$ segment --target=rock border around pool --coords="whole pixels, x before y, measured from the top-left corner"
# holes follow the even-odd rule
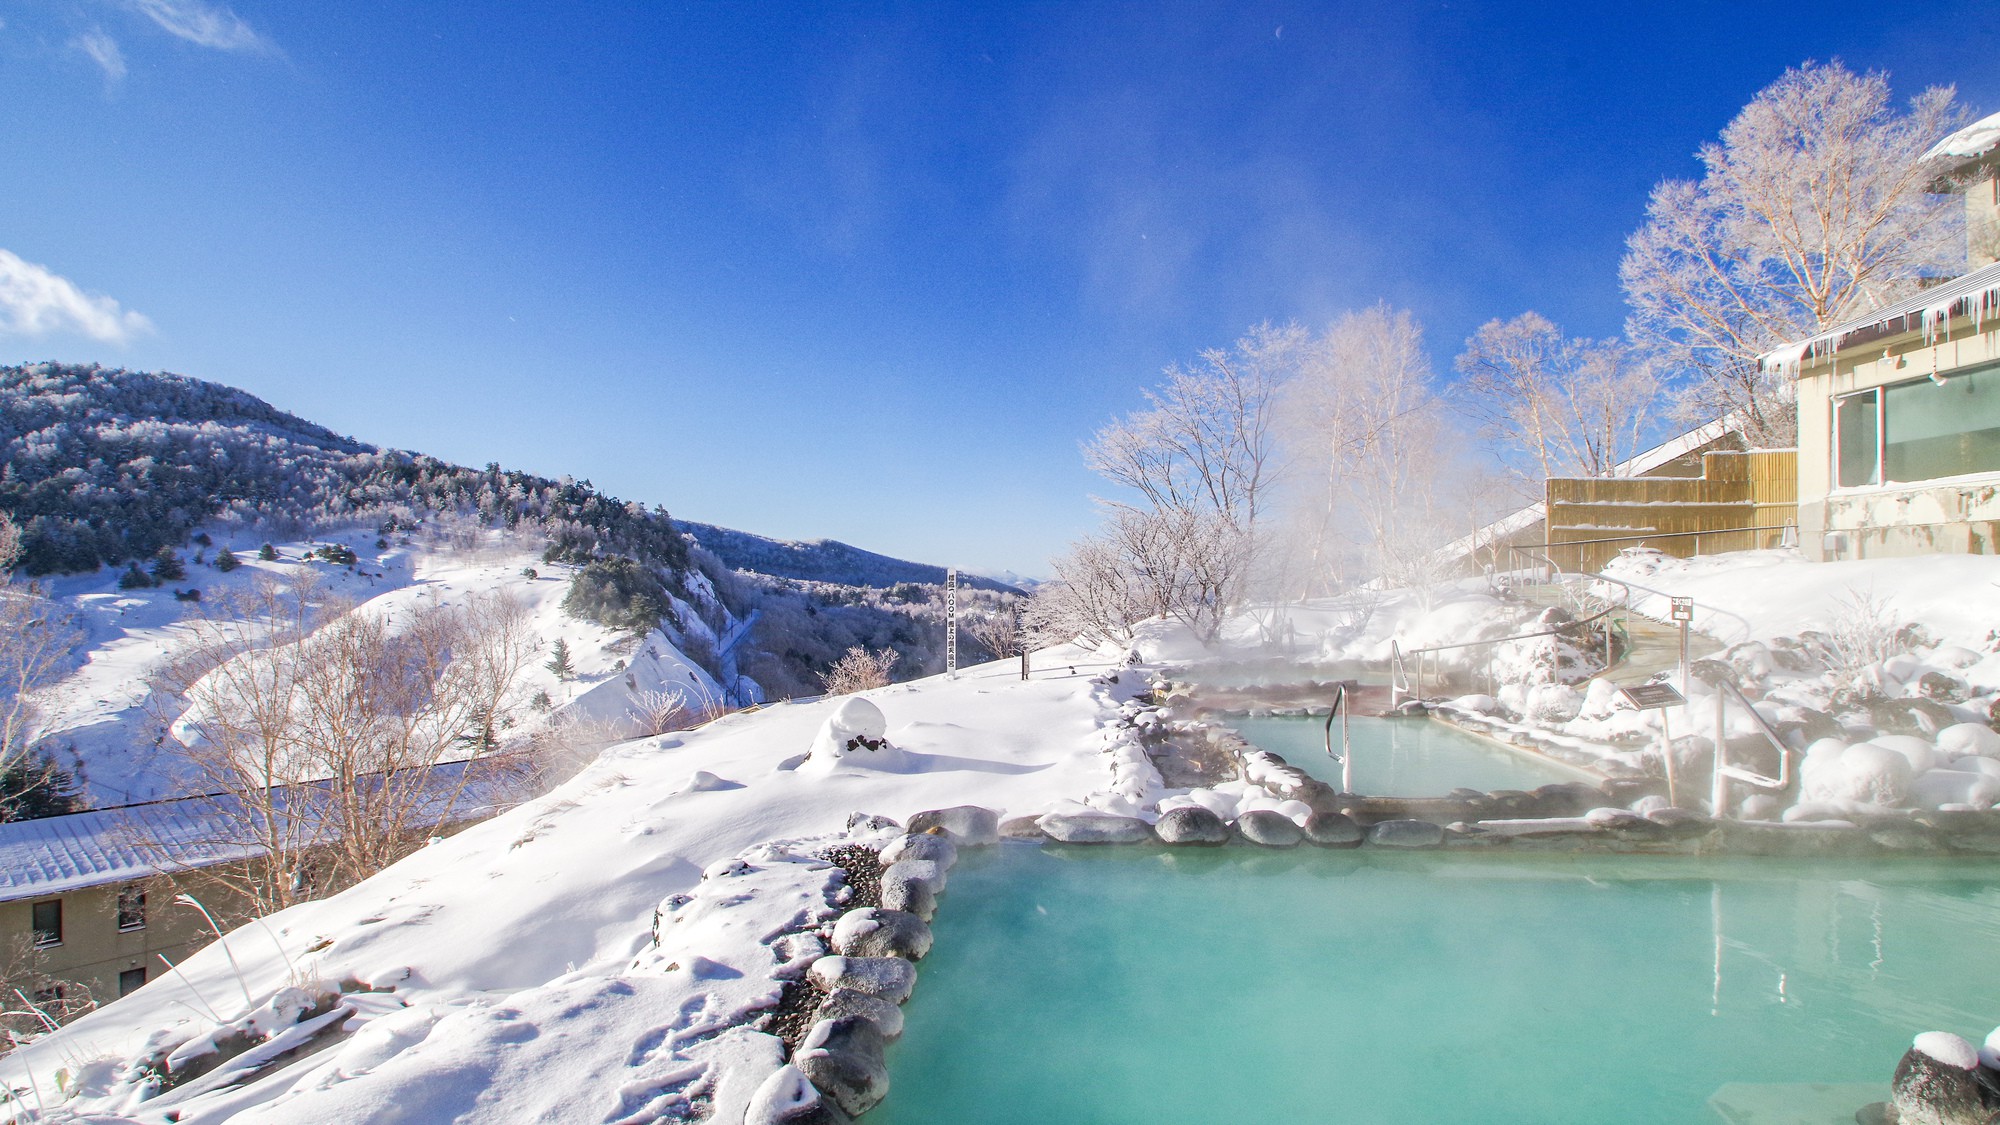
[[[901,1005],[909,999],[917,980],[916,963],[930,952],[934,938],[929,924],[961,847],[994,844],[1002,837],[997,813],[974,805],[921,812],[910,818],[903,833],[873,852],[873,879],[862,895],[824,929],[827,951],[807,964],[804,978],[822,998],[811,1013],[810,1022],[786,1065],[768,1077],[753,1098],[744,1125],[842,1125],[876,1107],[890,1090],[885,1047],[904,1033]],[[895,824],[882,818],[865,818],[870,827],[887,828]]]

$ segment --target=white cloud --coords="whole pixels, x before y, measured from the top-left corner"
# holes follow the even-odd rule
[[[108,82],[116,83],[124,78],[127,72],[126,63],[117,42],[100,28],[94,29],[72,40],[70,44],[85,54],[102,69]]]
[[[0,334],[39,336],[55,332],[73,332],[108,344],[122,344],[153,327],[144,315],[122,309],[119,303],[108,296],[88,294],[67,279],[38,264],[30,263],[0,248]]]
[[[131,8],[149,18],[162,29],[188,42],[220,50],[260,50],[269,48],[267,41],[226,6],[213,6],[198,0],[128,0]]]

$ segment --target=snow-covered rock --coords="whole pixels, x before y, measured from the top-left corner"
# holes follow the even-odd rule
[[[828,993],[845,988],[899,1004],[908,999],[916,980],[916,970],[909,961],[896,957],[852,957],[830,954],[814,961],[809,971],[812,981]]]
[[[1913,1045],[1896,1067],[1892,1083],[1893,1099],[1899,1125],[1986,1125],[1993,1111],[1987,1104],[1988,1095],[1978,1073],[1978,1049],[1959,1035],[1943,1032],[1927,1032],[1916,1036]]]
[[[1055,812],[1044,815],[1038,822],[1045,833],[1058,842],[1074,844],[1119,844],[1144,842],[1153,838],[1152,829],[1145,821],[1137,818],[1098,813],[1071,813]]]
[[[941,869],[948,870],[957,862],[957,850],[949,836],[939,833],[920,833],[900,836],[883,848],[879,854],[879,861],[886,866],[905,859],[930,861],[937,864]]]
[[[809,749],[806,762],[799,767],[802,773],[828,774],[838,769],[861,768],[884,772],[905,772],[910,768],[906,756],[888,741],[886,719],[879,707],[859,695],[848,697],[824,720]]]
[[[1945,727],[1938,732],[1935,745],[1937,752],[1948,759],[1954,759],[1969,755],[2000,759],[2000,734],[1985,724],[1968,722]]]
[[[1293,847],[1300,843],[1304,837],[1299,825],[1291,818],[1275,810],[1267,809],[1256,809],[1245,813],[1237,821],[1236,826],[1243,838],[1251,843],[1267,847]]]
[[[862,1115],[879,1103],[889,1090],[889,1076],[883,1055],[885,1044],[882,1033],[873,1022],[860,1016],[845,1016],[816,1022],[801,1045],[792,1063],[825,1095],[849,1115]]]
[[[999,818],[994,810],[977,806],[961,805],[948,808],[922,811],[908,818],[908,831],[912,834],[924,834],[934,828],[942,830],[957,844],[979,846],[997,843]]]
[[[921,960],[929,951],[933,941],[930,927],[914,914],[898,910],[867,907],[846,912],[836,923],[831,938],[832,948],[836,954],[853,957],[899,957],[913,961]]]
[[[1162,842],[1172,845],[1219,845],[1227,843],[1230,833],[1221,818],[1208,809],[1199,805],[1186,805],[1170,809],[1160,815],[1153,829]]]
[[[1838,754],[1827,754],[1816,760],[1810,750],[1802,769],[1802,802],[1842,802],[1901,807],[1907,805],[1912,772],[1910,757],[1895,750],[1867,743],[1844,747]]]
[[[858,1016],[874,1022],[886,1040],[895,1040],[901,1036],[904,1026],[904,1016],[901,1008],[895,1004],[876,996],[849,989],[838,989],[826,996],[815,1011],[814,1022],[849,1016]]]

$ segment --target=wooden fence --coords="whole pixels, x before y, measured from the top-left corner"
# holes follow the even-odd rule
[[[1679,557],[1777,546],[1797,520],[1796,450],[1713,451],[1704,454],[1701,477],[1552,478],[1547,481],[1547,554],[1566,570],[1596,571],[1625,548],[1642,544]]]

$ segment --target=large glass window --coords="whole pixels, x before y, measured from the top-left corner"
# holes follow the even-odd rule
[[[1951,375],[1941,385],[1928,379],[1888,388],[1884,405],[1884,469],[1888,481],[1918,481],[2000,469],[2000,365]]]
[[[1924,379],[1839,397],[1834,401],[1835,477],[1837,487],[1858,487],[1882,483],[1911,483],[1983,472],[2000,472],[2000,364],[1950,374],[1941,381]]]

